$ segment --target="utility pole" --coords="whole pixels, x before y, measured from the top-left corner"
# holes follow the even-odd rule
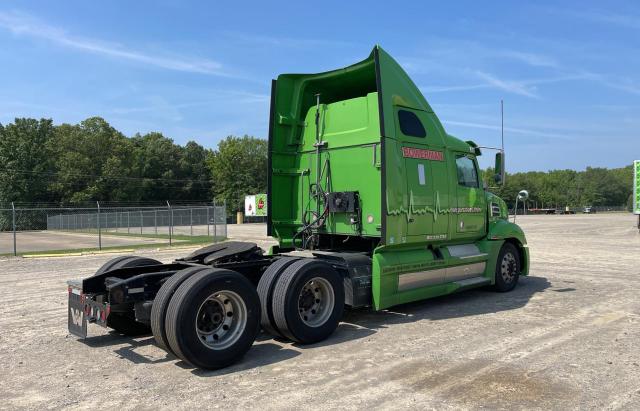
[[[13,238],[13,244],[14,256],[17,256],[17,252],[16,231],[16,213],[15,209],[14,202],[11,203],[12,209],[12,218]]]
[[[217,231],[216,212],[216,203],[214,199],[213,206],[213,224],[214,238],[214,242],[217,242]]]
[[[173,219],[173,215],[169,201],[167,199],[166,203],[167,203],[169,218],[169,244],[171,247],[172,243],[172,231]]]
[[[101,235],[101,231],[100,212],[100,206],[99,201],[96,201],[97,207],[97,224],[98,236],[98,240],[99,250],[103,249],[102,248]]]

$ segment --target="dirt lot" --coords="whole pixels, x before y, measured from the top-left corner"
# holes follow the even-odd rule
[[[23,253],[65,249],[98,248],[98,236],[95,234],[77,233],[50,231],[28,231],[16,233],[17,254]],[[150,245],[167,243],[168,240],[139,237],[119,237],[106,234],[102,236],[102,243],[103,247],[124,247],[132,245],[148,244]],[[13,233],[9,232],[2,232],[0,235],[0,254],[6,254],[13,253]]]
[[[378,312],[350,312],[330,340],[311,346],[298,346],[261,336],[245,358],[235,366],[213,373],[192,369],[154,346],[152,337],[129,339],[92,327],[93,337],[82,343],[66,334],[66,279],[90,274],[113,255],[43,259],[0,259],[0,291],[4,297],[0,312],[0,362],[3,374],[0,389],[0,408],[96,408],[110,409],[193,408],[322,408],[521,409],[640,409],[640,239],[633,216],[625,214],[518,217],[528,236],[532,258],[531,274],[511,293],[499,294],[486,290],[477,290]],[[164,262],[185,254],[185,250],[145,253]]]

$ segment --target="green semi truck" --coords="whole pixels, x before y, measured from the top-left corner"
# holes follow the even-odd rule
[[[482,187],[477,159],[482,149],[472,141],[463,141],[447,134],[431,107],[403,69],[381,47],[375,47],[368,58],[349,67],[318,74],[283,74],[273,81],[269,122],[268,200],[268,233],[279,241],[266,254],[253,243],[231,241],[209,246],[168,264],[142,257],[126,256],[110,260],[91,277],[69,282],[69,331],[84,338],[90,322],[130,335],[152,332],[159,346],[198,368],[222,368],[238,360],[250,348],[261,329],[279,338],[305,344],[315,343],[329,337],[339,324],[344,308],[369,307],[374,310],[489,285],[502,292],[513,290],[520,275],[528,275],[529,255],[523,230],[509,221],[505,202]],[[504,152],[496,153],[496,185],[504,180]]]

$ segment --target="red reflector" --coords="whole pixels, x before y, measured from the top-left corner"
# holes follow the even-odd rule
[[[101,312],[101,320],[104,322],[106,319],[106,312],[107,311],[103,310]]]

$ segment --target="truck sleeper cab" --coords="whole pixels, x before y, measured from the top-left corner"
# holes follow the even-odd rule
[[[199,368],[221,368],[239,359],[249,348],[261,328],[275,336],[306,344],[326,339],[338,326],[344,307],[370,307],[375,310],[486,285],[508,292],[516,285],[519,275],[528,275],[529,257],[524,232],[508,220],[506,203],[482,187],[477,159],[481,152],[476,144],[447,134],[434,112],[404,70],[378,45],[367,59],[346,68],[318,74],[286,74],[273,81],[269,127],[268,190],[268,233],[279,241],[266,255],[253,243],[227,242],[206,247],[168,265],[135,256],[113,260],[87,280],[69,283],[69,330],[84,338],[89,321],[130,334],[151,330],[159,346]]]

